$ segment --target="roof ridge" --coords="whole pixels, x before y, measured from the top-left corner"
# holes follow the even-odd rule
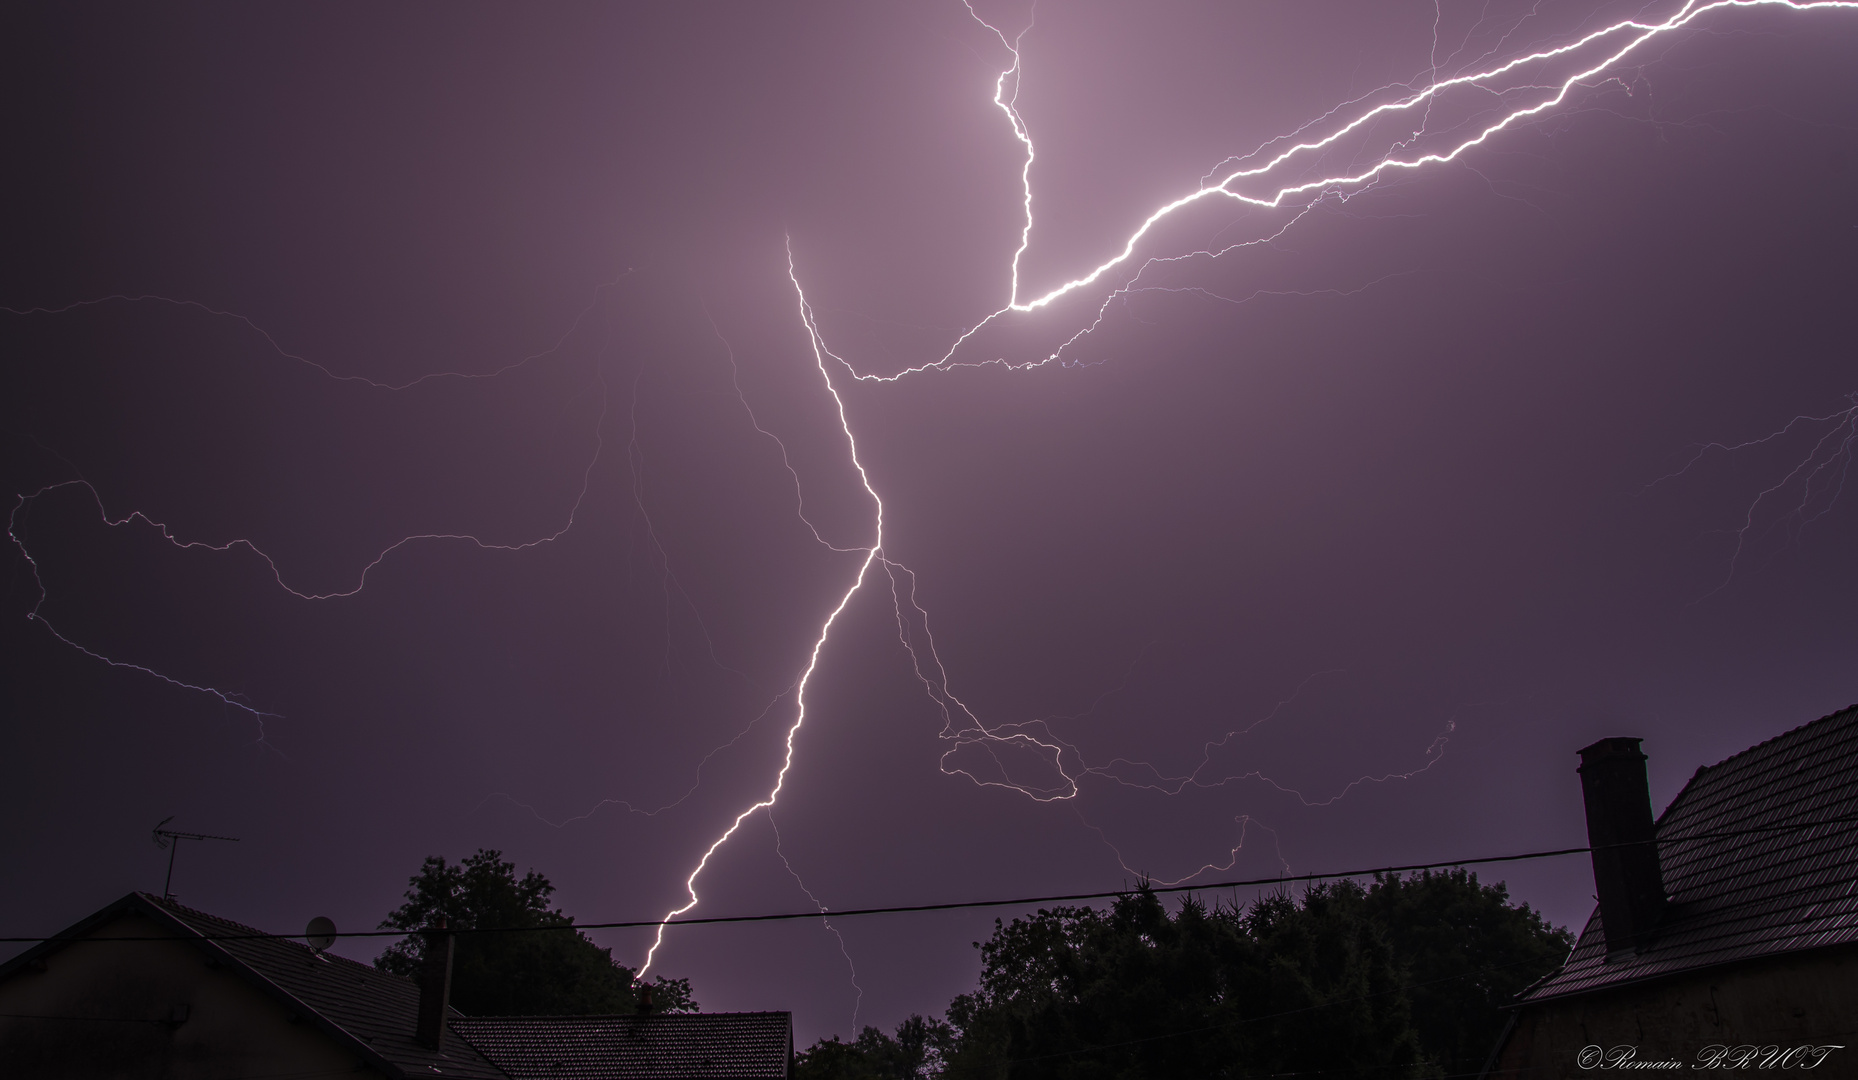
[[[149,892],[137,892],[136,895],[186,923],[198,934],[201,929],[188,921],[196,919],[229,927],[238,932],[252,935],[253,939],[282,943],[339,965],[345,965],[389,979],[403,980],[403,977],[383,970],[370,963],[360,961],[325,950],[317,950],[293,936],[273,934],[219,915],[189,907],[169,897],[159,897]],[[214,939],[202,934],[208,941]]]
[[[1828,722],[1849,714],[1858,714],[1858,703],[1854,703],[1821,717],[1777,734],[1733,754],[1712,765],[1702,766],[1702,770],[1720,768],[1738,759],[1752,754],[1781,740],[1790,738],[1808,729]]]
[[[136,891],[136,895],[178,917],[191,916],[222,923],[252,934],[268,936],[265,932],[230,919],[184,905],[170,896],[158,896],[150,892]]]
[[[1814,720],[1780,733],[1726,757],[1715,763],[1699,766],[1662,811],[1655,816],[1655,828],[1661,829],[1676,810],[1683,804],[1706,773],[1712,773],[1785,739],[1789,739],[1808,729],[1851,714],[1858,719],[1858,703],[1854,703]]]

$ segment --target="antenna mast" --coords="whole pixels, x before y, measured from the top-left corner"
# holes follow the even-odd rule
[[[180,840],[194,840],[198,841],[211,840],[238,842],[240,838],[180,831],[165,828],[175,817],[171,815],[160,822],[153,830],[153,841],[158,848],[169,850],[170,856],[166,879],[164,883],[164,899],[173,899],[174,895],[171,888],[175,857],[178,852]]]

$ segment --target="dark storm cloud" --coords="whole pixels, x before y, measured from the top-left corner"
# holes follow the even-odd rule
[[[565,907],[586,919],[651,916],[677,905],[695,856],[771,782],[807,652],[862,556],[823,549],[870,543],[872,519],[787,280],[786,237],[828,343],[865,372],[922,365],[1003,301],[1019,220],[1019,149],[989,95],[1008,54],[959,5],[680,7],[642,17],[617,8],[68,9],[11,15],[7,98],[14,103],[0,304],[62,313],[2,316],[7,494],[84,478],[28,503],[15,521],[49,593],[39,614],[89,650],[231,694],[267,716],[88,657],[23,617],[40,602],[32,564],[8,552],[4,745],[8,931],[48,932],[162,872],[146,830],[163,817],[245,841],[180,856],[183,900],[265,927],[374,924],[423,855],[495,846],[557,880]],[[1062,739],[1079,797],[1045,803],[953,773],[1063,788],[1049,758],[951,749],[900,642],[888,576],[854,596],[824,651],[777,813],[750,818],[701,879],[705,913],[790,909],[814,896],[837,907],[1081,889],[1223,865],[1244,876],[1561,846],[1581,837],[1572,751],[1599,735],[1643,735],[1660,807],[1694,768],[1854,700],[1852,505],[1783,481],[1830,421],[1736,452],[1717,451],[1850,404],[1858,13],[1731,13],[1459,161],[1321,204],[1275,243],[1183,267],[1114,305],[1068,367],[935,371],[894,383],[840,383],[862,459],[885,502],[885,554],[909,568],[954,691],[983,720]],[[1434,62],[1433,6],[1051,6],[1025,38],[1021,109],[1040,148],[1028,280],[1059,281],[1105,258],[1154,205],[1191,189],[1220,160]],[[971,980],[986,913],[845,923],[841,945],[819,925],[673,931],[659,970],[691,977],[706,1008],[795,1008],[802,1038],[850,1028],[855,963],[865,1023],[936,1009]],[[1565,923],[1584,916],[1591,886],[1573,862],[1510,870],[1513,890]],[[1236,207],[1183,219],[1168,240],[1200,248],[1270,223]],[[1445,5],[1440,40],[1494,43],[1509,25]],[[1613,13],[1572,3],[1543,9],[1531,34],[1590,30]],[[102,525],[136,510],[192,543],[241,547],[175,549],[147,524]],[[1038,343],[1077,326],[1016,322]],[[606,939],[636,964],[645,935]],[[1023,10],[981,11],[1015,31]]]

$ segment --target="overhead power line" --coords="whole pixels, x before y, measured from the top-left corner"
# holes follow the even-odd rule
[[[668,925],[701,925],[784,921],[1034,905],[1120,898],[1145,890],[1158,895],[1304,883],[1506,863],[1590,853],[1597,850],[1638,846],[1641,841],[1608,845],[1570,847],[1511,854],[1326,872],[1165,886],[1146,885],[1113,890],[994,899],[740,915],[707,916],[669,920]],[[446,932],[459,935],[657,927],[668,923],[663,918],[582,923],[578,922],[522,926],[456,928]],[[1858,822],[1858,815],[1846,815],[1804,822],[1698,834],[1675,838],[1655,838],[1651,843],[1665,845],[1782,832],[1803,831],[1834,824]],[[166,936],[128,936],[105,938],[63,938],[55,936],[0,936],[4,943],[38,943],[50,941],[147,941],[172,939]],[[203,939],[222,941],[302,938],[302,933],[286,934],[255,931],[247,933],[201,933]],[[405,937],[426,931],[417,928],[346,932],[339,936],[347,938]]]

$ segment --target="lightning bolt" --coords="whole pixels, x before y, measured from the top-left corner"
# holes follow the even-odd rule
[[[826,363],[827,354],[795,270],[790,248],[787,268],[797,299],[799,318],[807,331],[817,369],[836,407],[839,424],[849,447],[850,459],[874,507],[873,534],[870,547],[850,549],[863,553],[855,578],[828,615],[814,641],[805,666],[796,684],[796,714],[785,735],[783,760],[768,794],[736,815],[727,828],[705,850],[683,885],[689,900],[667,914],[657,927],[653,942],[639,971],[639,979],[647,974],[664,939],[665,930],[672,920],[694,908],[700,901],[694,885],[714,854],[735,834],[749,817],[776,804],[794,760],[795,739],[806,720],[806,693],[818,669],[820,657],[833,628],[864,583],[873,565],[879,561],[883,540],[884,505],[859,456],[843,402]]]
[[[1295,215],[1276,235],[1328,198],[1345,199],[1390,175],[1453,162],[1500,133],[1557,109],[1579,88],[1595,82],[1652,43],[1713,14],[1732,9],[1778,8],[1793,12],[1858,9],[1858,0],[1690,0],[1661,21],[1621,20],[1557,45],[1419,86],[1391,85],[1352,100],[1295,130],[1220,164],[1242,166],[1209,175],[1193,190],[1161,204],[1145,216],[1114,253],[1084,273],[1037,294],[1026,289],[1020,269],[1034,231],[1032,171],[1036,155],[1028,127],[1016,104],[1023,69],[1022,34],[1011,38],[976,14],[969,0],[963,2],[970,15],[997,38],[1011,55],[1011,63],[996,80],[993,99],[1026,152],[1020,175],[1024,220],[1008,269],[1008,293],[1005,303],[961,333],[940,357],[890,374],[859,372],[834,355],[858,380],[891,382],[929,370],[990,364],[1023,370],[1061,360],[1065,350],[1090,331],[1087,327],[1042,357],[1017,361],[1002,357],[973,360],[956,359],[984,328],[1009,317],[1032,315],[1094,285],[1135,261],[1139,248],[1163,222],[1189,208],[1213,200],[1228,200],[1256,210],[1289,210]],[[1431,109],[1456,90],[1486,97],[1528,99],[1439,148],[1408,153],[1426,135]],[[1365,167],[1298,178],[1297,169],[1331,151],[1345,150],[1351,137],[1366,137],[1373,124],[1416,116],[1419,122]],[[1188,258],[1214,257],[1264,241],[1255,240],[1221,249],[1147,260],[1114,289],[1097,312],[1098,317],[1152,265]],[[1557,75],[1543,70],[1562,60],[1574,68]],[[1343,122],[1350,105],[1367,105]],[[1389,92],[1390,100],[1366,104]]]
[[[992,100],[1025,153],[1019,172],[1023,221],[1008,266],[1006,303],[956,336],[940,357],[887,374],[862,371],[830,349],[800,279],[790,236],[787,243],[787,272],[817,369],[835,406],[848,454],[875,509],[871,546],[851,549],[863,555],[856,574],[819,629],[797,685],[795,716],[787,732],[782,762],[768,794],[741,811],[706,849],[684,882],[686,901],[661,920],[639,975],[648,971],[672,921],[698,906],[697,881],[717,851],[755,814],[775,806],[794,762],[795,740],[806,719],[806,695],[834,626],[877,567],[890,579],[898,632],[922,690],[944,716],[943,738],[954,744],[942,759],[943,772],[966,775],[978,785],[1010,787],[1039,802],[1075,799],[1086,774],[1125,783],[1115,766],[1139,764],[1121,761],[1093,767],[1083,763],[1077,748],[1056,738],[1042,721],[986,726],[949,688],[949,676],[935,649],[927,611],[916,601],[914,572],[883,555],[883,502],[862,462],[833,368],[861,382],[892,383],[930,371],[997,364],[1018,371],[1064,361],[1064,351],[1099,327],[1112,302],[1133,292],[1162,287],[1141,284],[1150,268],[1191,259],[1211,259],[1278,239],[1326,200],[1345,201],[1390,175],[1450,163],[1499,134],[1561,107],[1578,88],[1593,82],[1654,42],[1719,11],[1773,7],[1792,12],[1858,9],[1858,0],[1689,0],[1663,20],[1624,19],[1549,47],[1440,79],[1438,34],[1442,13],[1435,8],[1430,72],[1422,86],[1388,86],[1358,97],[1245,154],[1227,158],[1194,189],[1149,211],[1115,252],[1085,272],[1038,293],[1026,288],[1021,268],[1034,236],[1034,141],[1017,103],[1024,72],[1023,41],[1032,24],[1010,37],[962,0],[969,15],[1005,47],[1011,62],[995,79]],[[1218,248],[1147,258],[1133,268],[1140,248],[1163,222],[1193,206],[1224,199],[1258,211],[1288,211],[1288,218],[1266,235]],[[1111,278],[1121,267],[1125,272],[1084,325],[1040,358],[963,357],[985,328],[1011,317],[1030,317]],[[1508,108],[1443,145],[1422,150],[1435,108],[1458,89],[1504,101]],[[1377,121],[1416,117],[1403,136],[1363,167],[1311,176],[1297,171],[1367,134]],[[1425,764],[1410,772],[1362,776],[1328,799],[1315,801],[1256,772],[1249,773],[1313,806],[1331,804],[1358,785],[1414,776],[1437,763],[1456,724],[1450,719],[1425,753]],[[1000,751],[1024,750],[1051,766],[1055,780],[1040,787],[1013,780]],[[1244,732],[1236,731],[1206,745],[1201,766],[1184,777],[1160,777],[1141,785],[1175,793],[1189,786],[1214,786],[1237,778],[1201,779],[1214,748]],[[992,758],[1000,776],[984,778],[950,761],[952,755],[975,746]],[[1525,15],[1476,64],[1490,60],[1522,25]],[[1847,436],[1837,443],[1849,464],[1854,438]],[[1848,427],[1858,415],[1856,406],[1840,416]],[[1254,819],[1242,815],[1240,845]],[[1557,61],[1571,64],[1572,71],[1548,72]],[[1216,867],[1210,863],[1181,881]]]
[[[797,738],[807,718],[808,693],[836,625],[876,570],[889,580],[899,636],[925,694],[943,713],[943,770],[985,786],[1004,786],[1043,802],[1075,799],[1085,777],[1171,790],[1222,783],[1201,776],[1216,743],[1206,744],[1203,765],[1184,777],[1164,777],[1151,766],[1120,759],[1093,767],[1045,721],[985,725],[952,690],[917,592],[915,573],[884,554],[884,503],[863,463],[835,372],[861,382],[890,383],[930,371],[995,364],[1019,371],[1067,360],[1067,350],[1099,328],[1112,304],[1137,293],[1194,291],[1236,304],[1247,300],[1148,279],[1169,266],[1216,259],[1278,240],[1323,204],[1345,202],[1387,178],[1457,161],[1497,135],[1562,108],[1580,88],[1618,79],[1607,73],[1703,18],[1730,10],[1776,8],[1792,13],[1853,10],[1858,0],[1687,0],[1667,17],[1624,19],[1544,48],[1499,60],[1498,55],[1530,16],[1524,16],[1466,70],[1440,77],[1459,54],[1439,60],[1441,11],[1436,6],[1429,66],[1423,77],[1355,97],[1246,153],[1227,158],[1184,193],[1149,210],[1107,255],[1081,273],[1039,290],[1022,270],[1035,238],[1035,142],[1018,102],[1025,71],[1023,45],[1032,24],[1011,37],[962,1],[970,17],[997,38],[1011,60],[994,80],[992,100],[1023,153],[1018,182],[1023,218],[1007,265],[1004,303],[954,337],[941,356],[892,372],[863,371],[832,351],[802,285],[790,239],[787,266],[799,317],[858,478],[873,507],[869,545],[836,546],[812,529],[818,542],[856,558],[857,570],[819,627],[791,692],[795,700],[780,765],[766,794],[739,812],[704,851],[683,883],[687,901],[661,919],[639,975],[650,969],[670,924],[699,905],[697,883],[710,861],[752,816],[775,807],[794,764]],[[229,691],[186,682],[91,650],[56,630],[42,613],[48,597],[40,566],[21,534],[22,515],[41,498],[69,486],[87,489],[105,526],[145,524],[177,548],[228,552],[241,546],[267,563],[279,588],[303,600],[321,601],[356,595],[380,562],[418,541],[468,542],[486,550],[518,552],[552,542],[573,527],[602,451],[607,389],[601,375],[602,415],[579,494],[558,531],[521,543],[493,543],[469,534],[436,533],[405,537],[381,550],[360,571],[351,588],[320,593],[291,586],[275,560],[247,539],[216,543],[185,539],[140,511],[112,518],[95,488],[83,480],[65,481],[16,498],[6,531],[32,570],[40,595],[28,615],[60,641],[108,665],[147,674],[174,686],[211,695],[262,723],[269,715]],[[1837,422],[1806,463],[1757,497],[1738,536],[1737,558],[1762,502],[1799,480],[1804,491],[1794,515],[1802,518],[1814,498],[1837,497],[1858,439],[1857,403],[1851,411],[1796,420]],[[1282,218],[1253,238],[1168,254],[1146,254],[1163,224],[1197,206],[1225,203]],[[437,378],[490,378],[549,356],[574,335],[596,299],[551,348],[482,374],[440,372],[397,385],[343,374],[289,352],[248,318],[191,301],[125,294],[56,308],[5,309],[16,315],[53,315],[111,302],[156,302],[196,308],[216,318],[240,320],[264,337],[279,356],[320,369],[327,377],[401,391]],[[1062,300],[1087,298],[1094,289],[1104,293],[1093,312],[1086,301],[1076,329],[1038,356],[986,355],[982,337],[990,327],[1058,311]],[[1451,729],[1449,722],[1417,771],[1357,779],[1329,802],[1361,783],[1414,775],[1439,759]],[[1494,102],[1443,131],[1432,129],[1438,115],[1469,102]],[[1048,781],[1017,779],[1010,761],[1028,756],[1050,770]],[[966,763],[976,755],[992,761],[993,771],[981,776]],[[1367,144],[1383,126],[1399,129],[1377,149]],[[1344,169],[1325,169],[1331,157],[1354,162]],[[1155,774],[1146,780],[1123,775],[1126,767]],[[669,563],[652,533],[670,590]],[[634,494],[644,511],[635,459]],[[1241,817],[1241,842],[1254,819]]]

